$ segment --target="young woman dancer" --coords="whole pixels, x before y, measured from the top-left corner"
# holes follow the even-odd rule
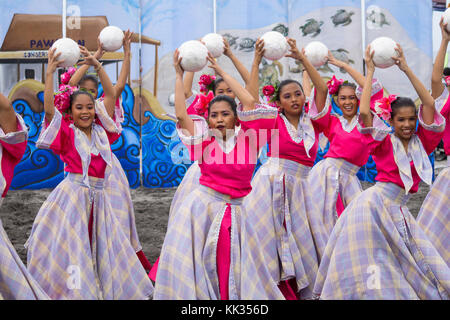
[[[234,79],[222,70],[210,55],[211,66],[224,80],[236,94],[242,104],[237,111],[234,100],[221,94],[208,103],[208,120],[198,116],[189,116],[185,108],[183,88],[183,74],[177,49],[174,55],[174,64],[176,72],[175,105],[178,132],[183,142],[188,148],[192,159],[198,160],[201,173],[199,184],[192,188],[188,196],[180,196],[181,203],[170,215],[166,234],[161,253],[155,287],[154,299],[283,299],[282,295],[267,271],[252,225],[248,223],[242,200],[251,190],[250,182],[257,159],[257,151],[266,143],[265,134],[258,136],[259,130],[271,128],[277,110],[261,106],[251,111],[255,102],[251,95]]]
[[[126,234],[134,248],[145,270],[150,271],[151,265],[142,250],[142,246],[139,239],[136,227],[134,211],[128,180],[120,162],[114,153],[112,153],[112,163],[113,169],[105,185],[106,193],[110,198],[110,201],[117,218],[118,218],[125,234]],[[128,29],[125,33],[123,42],[124,58],[118,80],[114,87],[115,104],[114,119],[117,125],[121,130],[121,124],[124,119],[124,112],[120,100],[121,95],[125,87],[130,68],[131,52],[130,47],[132,34]],[[98,79],[93,75],[85,75],[89,68],[89,65],[81,65],[71,77],[69,83],[70,86],[78,86],[80,90],[87,91],[95,98],[98,96]],[[99,59],[105,54],[99,41],[97,50],[94,55],[95,59]],[[95,100],[97,105],[104,97]]]
[[[254,227],[273,281],[279,284],[286,299],[307,299],[312,297],[312,290],[320,259],[320,248],[325,247],[325,233],[317,215],[308,216],[308,190],[307,177],[314,162],[318,149],[318,135],[324,128],[321,122],[329,113],[330,101],[327,85],[303,53],[298,50],[295,40],[289,38],[290,52],[287,56],[301,61],[314,85],[311,96],[307,99],[299,82],[292,80],[285,80],[280,83],[274,99],[280,111],[277,116],[274,127],[274,133],[269,139],[268,155],[269,159],[257,172],[252,181],[252,192],[244,199],[244,205],[249,217],[249,223]],[[255,60],[252,67],[251,75],[252,79],[250,88],[254,99],[258,94],[258,70],[264,50],[263,40],[258,40],[256,44]]]
[[[444,67],[445,56],[450,38],[450,34],[446,28],[447,26],[441,18],[440,25],[442,37],[441,45],[437,54],[433,69],[432,78],[432,95],[436,100],[437,111],[441,113],[446,120],[446,126],[443,139],[444,143],[444,150],[447,156],[447,166],[441,172],[433,184],[429,193],[423,203],[417,219],[417,221],[447,264],[450,265],[450,248],[449,244],[450,232],[449,226],[450,216],[450,114],[450,104],[449,93],[450,77],[445,79],[446,86],[442,83],[442,71]]]
[[[330,141],[329,149],[323,160],[316,164],[309,174],[308,181],[310,193],[313,197],[311,203],[312,214],[320,216],[322,222],[329,236],[338,218],[346,206],[357,196],[362,192],[362,187],[356,175],[360,168],[369,160],[369,147],[364,140],[357,127],[359,100],[365,79],[363,75],[347,64],[334,58],[330,51],[328,62],[347,71],[356,82],[358,87],[353,83],[336,79],[335,75],[328,83],[329,93],[336,97],[336,102],[343,115],[333,114],[327,117],[328,123],[325,124],[324,135]],[[376,80],[371,84],[372,90],[371,102],[383,98],[383,89],[380,83]]]
[[[378,124],[379,120],[370,113],[370,87],[375,69],[372,59],[373,54],[368,46],[365,56],[367,73],[360,106],[361,123],[359,127],[371,149],[378,173],[375,185],[364,191],[350,203],[338,220],[330,236],[319,269],[314,292],[323,299],[448,299],[450,286],[450,269],[405,206],[410,194],[417,192],[420,180],[430,184],[432,179],[432,168],[428,156],[434,149],[442,137],[445,121],[441,115],[435,111],[435,101],[427,90],[406,63],[402,48],[398,45],[398,57],[393,57],[400,70],[404,72],[415,89],[422,103],[417,114],[415,104],[410,98],[394,97],[375,103],[375,110],[382,118],[389,121],[394,130],[391,135]],[[416,132],[417,119],[419,124]]]
[[[59,65],[53,50],[49,51],[49,61],[46,76],[44,96],[45,121],[37,143],[39,148],[48,148],[60,156],[66,165],[67,176],[48,197],[39,211],[33,225],[27,244],[28,248],[27,265],[30,272],[50,297],[56,299],[146,299],[153,293],[152,283],[143,269],[127,236],[123,231],[103,184],[112,171],[112,153],[110,145],[119,137],[119,129],[113,120],[115,96],[113,87],[100,63],[82,46],[81,51],[85,57],[85,63],[95,66],[104,87],[105,96],[103,101],[96,103],[91,94],[83,91],[76,91],[65,97],[68,101],[55,100],[59,109],[55,108],[53,96],[53,74]]]
[[[15,166],[19,163],[25,152],[27,144],[27,129],[23,120],[20,115],[16,114],[10,102],[4,95],[0,94],[0,199],[0,205],[10,186],[13,176]],[[24,300],[49,299],[47,295],[42,289],[25,267],[10,241],[0,221],[0,300]]]

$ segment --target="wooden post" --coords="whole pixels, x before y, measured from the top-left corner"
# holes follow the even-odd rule
[[[157,96],[157,91],[158,73],[158,45],[155,45],[155,55],[154,78],[154,93],[155,99]]]
[[[17,82],[21,81],[20,80],[20,63],[17,63]]]

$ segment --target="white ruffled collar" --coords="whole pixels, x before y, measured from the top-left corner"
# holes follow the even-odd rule
[[[234,148],[237,142],[237,137],[238,135],[241,130],[241,125],[236,125],[238,126],[235,126],[234,132],[228,139],[224,140],[222,135],[217,134],[215,136],[214,131],[212,131],[215,138],[218,144],[221,148],[224,153],[227,154],[231,152]]]
[[[359,113],[358,113],[350,120],[352,121],[347,121],[344,116],[340,115],[337,116],[340,121],[342,127],[345,132],[349,133],[353,131],[357,125],[358,123],[358,119]]]
[[[310,158],[309,152],[315,142],[315,132],[310,117],[303,111],[300,116],[299,123],[296,129],[289,121],[284,114],[281,113],[279,114],[284,123],[290,137],[294,142],[299,144],[303,141],[306,153]]]

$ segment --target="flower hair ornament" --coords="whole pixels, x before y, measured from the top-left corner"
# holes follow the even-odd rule
[[[213,85],[216,78],[214,75],[204,74],[200,77],[200,79],[198,83],[200,87],[200,92],[206,94],[211,91],[212,93],[213,89]]]
[[[384,120],[387,121],[391,119],[391,114],[392,110],[391,105],[397,98],[397,96],[395,95],[389,95],[388,97],[384,97],[374,102],[374,112]]]
[[[444,76],[444,79],[446,86],[450,86],[450,76],[446,76],[445,78]]]
[[[277,80],[274,85],[268,85],[264,86],[261,90],[263,95],[266,99],[267,104],[273,107],[279,108],[278,107],[275,102],[279,88],[279,83]]]
[[[208,91],[210,92],[206,95],[202,94],[198,94],[194,102],[193,103],[193,107],[197,114],[206,118],[208,117],[208,108],[210,101],[214,99],[214,95],[212,91]]]
[[[337,79],[334,74],[331,79],[327,82],[327,86],[330,94],[333,95],[338,93],[339,86],[347,82],[342,79]]]
[[[61,83],[65,85],[69,85],[68,84],[71,78],[76,71],[76,68],[72,67],[70,67],[67,71],[60,76]]]

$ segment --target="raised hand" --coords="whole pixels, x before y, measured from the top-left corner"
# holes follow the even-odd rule
[[[85,47],[80,45],[80,51],[83,56],[84,56],[84,60],[79,63],[79,65],[86,65],[97,66],[100,64],[96,57],[89,52]]]
[[[60,60],[57,60],[58,58],[61,54],[61,52],[60,52],[55,55],[56,48],[50,48],[48,51],[48,62],[47,73],[49,73],[53,74],[56,70],[64,61],[64,59]]]
[[[447,23],[444,24],[443,19],[443,17],[442,17],[439,23],[440,28],[441,30],[442,40],[449,42],[450,40],[450,34],[447,30]]]
[[[174,53],[173,60],[173,65],[175,69],[177,75],[179,75],[183,76],[184,72],[183,67],[182,69],[181,62],[182,58],[180,57],[179,56],[179,51],[177,48]]]
[[[395,61],[395,63],[399,68],[400,70],[405,71],[408,69],[408,65],[406,61],[402,47],[397,42],[397,47],[394,49],[397,51],[398,55],[398,57],[395,56],[391,58]]]
[[[258,39],[255,44],[255,50],[254,59],[254,63],[258,64],[258,66],[261,62],[264,55],[265,50],[264,47],[264,40],[258,38]]]
[[[212,53],[208,53],[208,55],[207,59],[210,63],[210,65],[208,67],[212,68],[215,72],[216,74],[222,77],[224,73],[224,71],[218,64],[216,60],[211,54]]]
[[[305,57],[304,53],[304,50],[302,50],[303,52],[300,52],[296,44],[296,40],[291,38],[287,38],[288,45],[290,46],[290,50],[289,48],[290,53],[285,55],[286,57],[290,57],[295,59],[298,60],[303,61]]]
[[[105,53],[105,49],[104,51],[103,47],[102,43],[101,43],[99,38],[97,38],[97,50],[94,54],[94,57],[98,60],[100,60],[104,54]]]
[[[368,45],[365,52],[365,61],[366,67],[368,71],[372,71],[372,73],[375,69],[375,66],[373,61],[374,51],[372,53],[371,50],[370,45]]]
[[[328,62],[333,65],[337,67],[342,68],[345,64],[344,62],[337,59],[332,55],[331,51],[328,51]]]
[[[223,54],[228,57],[229,57],[233,54],[231,50],[230,46],[227,40],[228,39],[223,38],[224,48],[224,52]]]
[[[133,33],[128,29],[124,34],[123,45],[124,54],[128,54],[130,53],[131,39]]]

